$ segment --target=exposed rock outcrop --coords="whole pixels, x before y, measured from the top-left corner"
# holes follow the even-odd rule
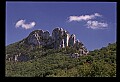
[[[78,57],[82,56],[82,54],[75,53],[70,55],[72,56],[70,57],[75,58],[80,58]]]
[[[74,46],[76,37],[74,34],[72,34],[69,39],[69,44],[70,48],[72,46]]]
[[[52,31],[52,35],[50,35],[49,31],[37,30],[34,31],[30,33],[28,37],[27,36],[27,40],[28,44],[31,44],[36,46],[36,45],[54,48],[55,49],[64,48],[68,46],[69,47],[73,47],[77,49],[78,51],[79,49],[79,54],[82,54],[87,55],[88,53],[87,49],[84,47],[83,43],[78,40],[76,40],[76,38],[75,34],[70,35],[68,31],[67,31],[62,28],[56,28]]]
[[[11,61],[16,61],[14,62],[22,61],[26,61],[30,60],[29,56],[24,54],[19,53],[17,54],[12,55],[8,54],[6,56],[6,60]]]
[[[30,44],[35,45],[41,45],[42,44],[42,40],[44,32],[43,30],[36,30],[32,32],[31,32],[27,38],[27,42]]]
[[[65,30],[61,28],[55,28],[52,33],[53,43],[54,41],[54,46],[55,50],[57,48],[63,48],[67,46],[68,46],[69,40],[69,33]]]
[[[75,34],[70,35],[68,31],[67,31],[62,28],[56,28],[52,31],[52,35],[50,35],[49,31],[44,31],[40,29],[41,30],[35,30],[31,32],[27,38],[20,42],[20,44],[26,43],[29,44],[29,48],[32,50],[33,50],[35,46],[39,46],[47,48],[57,49],[69,47],[74,48],[77,50],[77,53],[72,53],[72,57],[76,57],[75,58],[82,56],[80,55],[87,55],[89,53],[85,47],[84,47],[83,43],[78,40],[76,40],[76,38]],[[23,54],[14,54],[13,56],[7,55],[6,58],[7,60],[12,61],[10,60],[17,61],[25,61],[29,60],[29,57],[27,55]]]

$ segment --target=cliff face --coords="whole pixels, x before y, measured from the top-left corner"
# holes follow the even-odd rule
[[[67,31],[62,29],[63,28],[55,28],[52,33],[52,37],[54,45],[54,48],[63,48],[67,46],[68,46],[69,40],[68,42],[69,38],[69,33]]]
[[[37,46],[35,45],[40,45],[44,46],[50,44],[52,38],[51,37],[49,32],[47,31],[40,30],[36,30],[32,32],[31,32],[27,38],[27,39],[28,44],[31,44]]]
[[[56,28],[52,31],[52,35],[49,35],[51,34],[47,31],[40,30],[36,30],[30,33],[28,37],[27,38],[28,45],[29,44],[36,46],[39,45],[39,46],[43,46],[44,48],[44,46],[48,47],[48,46],[55,49],[64,48],[68,46],[69,47],[73,47],[80,51],[81,54],[87,54],[88,52],[86,48],[84,47],[83,43],[78,40],[76,40],[76,38],[75,34],[71,34],[71,36],[68,31],[67,31],[62,28]]]

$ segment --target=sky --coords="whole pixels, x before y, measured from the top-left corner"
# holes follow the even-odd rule
[[[118,3],[114,2],[18,2],[20,1],[15,2],[11,2],[7,1],[6,4],[6,45],[12,44],[25,38],[29,35],[30,32],[37,29],[41,29],[45,31],[48,30],[50,33],[51,34],[53,29],[57,27],[63,28],[63,29],[67,30],[70,34],[74,34],[76,35],[76,39],[79,39],[85,46],[88,50],[90,50],[99,49],[108,45],[108,43],[112,43],[116,42],[116,37],[117,23],[116,19],[117,17],[116,12],[117,14],[116,4]]]

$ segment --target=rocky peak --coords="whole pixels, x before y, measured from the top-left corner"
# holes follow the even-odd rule
[[[31,32],[27,38],[28,45],[29,44],[36,45],[40,45],[40,41],[38,40],[40,40],[42,35],[43,35],[43,30],[35,30]]]
[[[49,39],[50,35],[49,31],[45,31],[43,34],[43,39]]]
[[[51,36],[49,32],[50,31],[36,30],[30,33],[27,39],[28,44],[32,44],[38,46],[36,45],[44,46],[48,47],[47,46],[51,47],[55,49],[62,48],[64,48],[68,46],[69,47],[73,47],[77,49],[78,50],[83,51],[81,52],[85,52],[88,50],[84,47],[83,43],[78,40],[76,40],[76,38],[75,34],[71,34],[71,36],[68,31],[67,31],[62,28],[56,27],[58,28],[53,29],[52,34]]]
[[[40,29],[39,30],[35,30],[30,33],[29,36],[37,33],[41,36],[42,33],[43,35],[44,31]]]
[[[36,46],[40,46],[46,48],[58,49],[63,48],[70,47],[75,49],[78,51],[75,53],[70,52],[72,53],[70,53],[71,57],[77,58],[83,55],[87,55],[89,52],[88,53],[87,49],[82,42],[77,39],[76,41],[76,37],[75,34],[71,34],[71,36],[68,31],[67,31],[62,28],[56,28],[52,31],[52,35],[50,35],[49,31],[44,31],[40,29],[41,30],[35,30],[30,33],[28,37],[21,41],[20,44],[29,44],[26,46],[32,49],[32,51],[35,47]],[[29,60],[29,59],[28,55],[25,55],[25,53],[19,53],[21,54],[6,55],[6,59],[10,61],[12,60],[15,61],[25,61]]]

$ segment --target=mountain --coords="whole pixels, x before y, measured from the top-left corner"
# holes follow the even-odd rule
[[[36,50],[34,49],[38,47],[39,49],[37,50],[40,50],[40,48],[43,49],[51,49],[55,50],[60,49],[66,49],[67,47],[72,48],[76,51],[74,52],[68,53],[74,57],[78,57],[83,55],[87,55],[88,53],[87,49],[85,47],[82,42],[81,42],[78,40],[76,40],[76,36],[73,34],[70,35],[68,31],[67,31],[62,28],[56,28],[52,31],[52,35],[50,35],[49,31],[37,30],[32,31],[29,35],[29,36],[22,40],[13,44],[7,46],[6,51],[6,59],[10,61],[28,61],[26,60],[34,59],[35,55],[32,58],[28,57],[30,52]]]
[[[116,77],[116,43],[109,43],[108,46],[104,47],[103,47],[100,49],[96,49],[93,51],[89,51],[89,53],[82,43],[82,42],[79,41],[75,39],[75,35],[73,34],[70,35],[68,31],[62,30],[60,29],[62,28],[55,28],[52,33],[52,35],[50,35],[50,33],[48,31],[36,30],[30,33],[29,36],[18,42],[16,42],[7,46],[6,47],[6,57],[5,76],[8,77]],[[63,35],[66,34],[67,36]]]

